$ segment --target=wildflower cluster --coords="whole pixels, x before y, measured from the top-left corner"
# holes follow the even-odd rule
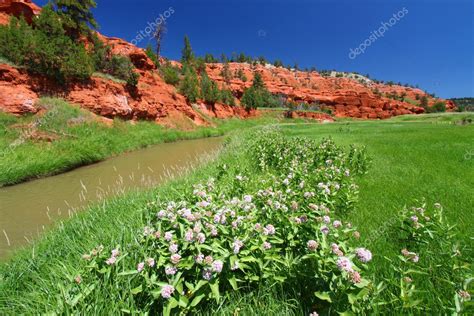
[[[327,140],[320,143],[285,138],[275,132],[265,132],[249,141],[248,149],[255,162],[244,168],[223,166],[217,178],[193,186],[180,200],[156,201],[150,204],[149,211],[153,215],[140,232],[136,245],[122,245],[122,249],[116,248],[110,254],[91,258],[94,263],[84,272],[82,285],[99,271],[109,271],[114,278],[128,278],[137,286],[132,292],[149,307],[158,304],[166,315],[176,308],[185,311],[193,310],[200,302],[211,299],[220,300],[222,295],[242,287],[256,286],[259,282],[307,284],[306,294],[323,308],[330,303],[343,312],[347,310],[359,311],[368,293],[369,281],[362,277],[366,265],[372,258],[371,252],[357,244],[356,232],[351,225],[338,219],[339,214],[351,208],[357,196],[357,188],[351,175],[360,172],[350,167],[355,165],[350,155]],[[127,262],[118,266],[120,259],[128,254]]]

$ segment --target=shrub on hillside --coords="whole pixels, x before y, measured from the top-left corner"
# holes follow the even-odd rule
[[[150,58],[156,67],[158,67],[160,66],[159,59],[158,55],[155,52],[151,46],[152,45],[148,45],[145,51],[146,55]]]
[[[201,85],[201,96],[202,98],[206,103],[213,104],[219,101],[220,93],[217,83],[209,78],[206,72],[202,73],[200,87]]]
[[[271,94],[266,88],[263,80],[260,74],[256,73],[254,77],[253,83],[251,87],[245,90],[241,99],[241,103],[244,105],[247,110],[251,109],[255,109],[259,107],[279,107],[281,102],[279,98]]]
[[[104,72],[110,74],[118,78],[126,81],[128,85],[135,86],[137,85],[139,76],[134,70],[135,68],[133,64],[128,57],[117,55],[113,55],[110,60],[107,64]]]
[[[223,68],[220,73],[220,75],[224,80],[227,84],[229,84],[231,79],[232,79],[232,74],[230,70],[229,64],[226,60],[226,62],[224,62]]]
[[[25,67],[32,72],[44,75],[54,79],[61,83],[65,83],[72,80],[85,80],[89,78],[94,70],[94,65],[83,45],[75,42],[65,35],[65,32],[55,12],[47,5],[40,15],[35,21],[35,28],[29,25],[22,19],[12,18],[8,26],[0,26],[0,55],[6,58],[16,64]]]
[[[199,90],[199,81],[197,76],[194,70],[190,67],[185,67],[184,70],[184,77],[180,84],[179,89],[180,93],[184,95],[187,99],[188,101],[192,103],[196,102],[200,95]]]
[[[222,103],[232,106],[235,106],[235,100],[234,96],[231,91],[227,89],[224,89],[220,91],[220,95],[219,98]]]
[[[437,102],[430,107],[427,107],[427,113],[435,113],[446,112],[446,105],[444,102],[440,101],[438,102]]]
[[[179,70],[177,67],[173,66],[168,62],[167,63],[161,66],[160,69],[161,74],[164,80],[167,84],[170,84],[176,86],[178,85],[180,81]]]

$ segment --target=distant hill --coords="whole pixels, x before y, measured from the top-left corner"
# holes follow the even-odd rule
[[[459,111],[474,111],[474,98],[472,97],[465,97],[463,98],[451,98],[450,100],[454,102],[458,108]]]

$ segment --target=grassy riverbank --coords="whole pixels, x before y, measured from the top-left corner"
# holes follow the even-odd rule
[[[158,143],[225,135],[230,131],[278,121],[277,116],[269,114],[254,119],[242,120],[238,119],[220,120],[214,120],[215,127],[203,127],[188,131],[183,131],[176,129],[165,128],[152,122],[141,121],[132,123],[114,119],[113,125],[109,126],[99,121],[88,112],[58,99],[42,98],[38,105],[46,110],[40,115],[19,118],[0,112],[0,186],[11,185],[32,179],[61,173],[77,167],[90,164],[124,152],[134,150]]]
[[[386,302],[400,294],[400,289],[392,284],[400,275],[384,256],[396,261],[401,248],[406,247],[397,230],[400,213],[404,206],[419,206],[418,200],[425,199],[428,205],[438,202],[442,204],[449,224],[456,224],[454,232],[461,247],[463,258],[473,261],[471,228],[474,224],[471,214],[474,192],[474,158],[469,155],[473,151],[474,125],[456,125],[458,116],[446,114],[441,117],[419,117],[418,122],[406,121],[403,117],[385,121],[366,121],[344,122],[325,125],[309,124],[281,124],[281,130],[286,137],[303,136],[315,139],[330,136],[340,145],[365,145],[372,160],[367,174],[355,177],[359,190],[359,198],[353,210],[341,215],[344,221],[350,220],[361,233],[360,243],[372,251],[374,258],[365,273],[373,282],[385,281],[386,287],[374,303]],[[245,151],[245,147],[233,145],[214,162],[197,170],[188,177],[171,182],[157,189],[113,199],[94,207],[54,229],[32,247],[20,252],[9,262],[0,266],[0,314],[53,312],[62,313],[67,310],[79,310],[89,314],[99,314],[105,311],[134,312],[143,307],[144,302],[130,293],[137,291],[137,280],[125,275],[116,278],[108,274],[104,282],[95,284],[102,290],[82,287],[84,292],[75,292],[74,276],[82,273],[81,256],[100,244],[106,245],[106,252],[118,245],[125,249],[138,242],[141,231],[158,209],[150,208],[149,203],[153,201],[165,201],[184,198],[194,184],[205,181],[212,176],[229,188],[232,183],[222,177],[224,164],[227,170],[243,171],[256,179],[267,176],[255,169],[255,156]],[[463,285],[450,279],[459,276],[459,272],[453,273],[449,253],[443,253],[443,247],[422,242],[424,246],[418,249],[420,261],[410,269],[420,270],[412,275],[417,290],[409,300],[421,299],[418,305],[402,307],[405,314],[438,309],[441,297],[454,306],[455,289],[461,289]],[[294,286],[276,286],[268,289],[268,283],[262,282],[260,288],[235,292],[219,303],[210,303],[198,309],[197,313],[233,315],[238,310],[243,314],[267,315],[270,311],[278,315],[306,314],[315,308],[310,301],[300,300],[302,288]],[[133,251],[127,251],[124,265],[131,264],[141,256]],[[435,231],[436,238],[446,246],[447,230]],[[403,264],[399,262],[394,265],[401,268]]]

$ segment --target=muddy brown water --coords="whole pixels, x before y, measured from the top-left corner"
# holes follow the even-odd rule
[[[79,168],[63,174],[36,180],[9,187],[0,188],[0,260],[4,260],[9,257],[14,250],[33,241],[55,221],[73,216],[77,212],[83,210],[88,204],[135,189],[153,186],[161,183],[171,176],[179,175],[185,170],[197,164],[207,155],[218,149],[222,143],[222,138],[205,138],[207,139],[190,140],[161,144],[133,152],[128,153],[91,165]]]

